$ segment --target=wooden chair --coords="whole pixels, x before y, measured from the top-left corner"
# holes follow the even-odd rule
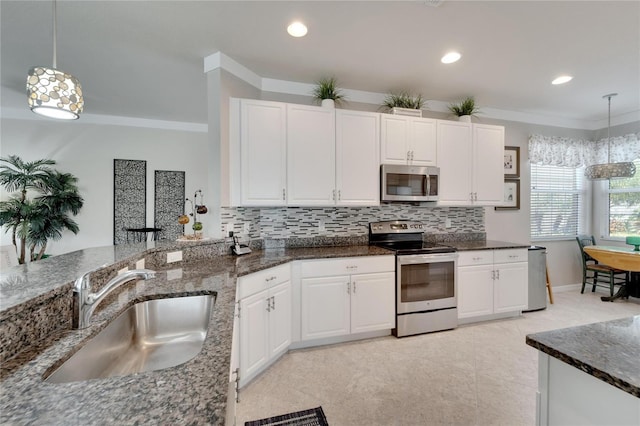
[[[614,286],[627,283],[629,276],[629,272],[601,264],[584,251],[584,246],[595,245],[595,238],[591,235],[578,235],[576,239],[580,248],[583,268],[583,277],[581,293],[584,293],[585,286],[591,279],[592,291],[594,293],[596,286],[609,288],[611,297],[614,295]]]

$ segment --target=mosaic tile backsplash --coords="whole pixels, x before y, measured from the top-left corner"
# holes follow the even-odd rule
[[[222,233],[226,230],[227,224],[232,223],[234,233],[247,236],[251,239],[279,239],[299,237],[331,236],[359,236],[368,235],[368,226],[369,222],[400,219],[421,221],[424,225],[426,234],[484,233],[484,207],[425,207],[408,204],[394,203],[371,207],[302,208],[298,207],[266,208],[254,208],[242,207],[221,209]],[[446,228],[446,219],[451,221],[451,226]]]

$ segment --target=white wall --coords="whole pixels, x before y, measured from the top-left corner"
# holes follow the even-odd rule
[[[2,157],[17,155],[27,162],[47,158],[57,161],[57,170],[74,174],[79,180],[79,190],[86,202],[79,215],[74,218],[78,223],[80,230],[76,236],[67,231],[61,240],[50,242],[46,253],[59,254],[85,248],[113,244],[113,159],[147,160],[147,225],[152,226],[154,218],[154,170],[185,171],[185,195],[191,199],[196,189],[203,189],[205,204],[213,193],[207,183],[208,162],[206,157],[207,147],[207,133],[112,125],[104,125],[83,123],[82,118],[73,122],[62,122],[41,118],[34,115],[34,119],[15,119],[1,118],[0,153]],[[209,215],[202,215],[202,220],[206,236],[209,230]],[[2,244],[11,244],[9,235],[2,231]],[[3,200],[8,197],[3,188],[0,194]]]

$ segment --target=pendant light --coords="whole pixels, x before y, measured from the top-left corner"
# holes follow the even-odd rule
[[[27,79],[26,87],[28,96],[28,103],[31,110],[37,114],[56,119],[71,120],[78,119],[83,110],[84,104],[81,85],[77,78],[63,71],[57,69],[57,29],[56,0],[53,0],[53,67],[36,66],[30,69]]]
[[[636,168],[634,162],[625,162],[611,163],[611,145],[610,136],[611,114],[611,98],[618,95],[616,92],[602,96],[608,100],[608,129],[607,133],[608,151],[608,162],[604,164],[597,164],[587,167],[585,171],[585,176],[590,180],[606,180],[614,178],[629,178],[635,175]]]

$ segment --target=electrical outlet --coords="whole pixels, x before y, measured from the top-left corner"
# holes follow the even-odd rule
[[[251,223],[248,222],[244,223],[244,232],[247,234],[251,233],[250,232],[250,224]]]
[[[322,220],[321,219],[318,223],[318,231],[322,232],[325,231],[325,222]]]
[[[179,269],[174,269],[166,271],[166,276],[168,281],[172,280],[181,279],[182,277],[182,268],[177,268]]]
[[[136,268],[139,269],[144,269],[145,267],[145,260],[144,258],[139,260],[136,263]]]
[[[129,271],[129,268],[127,267],[120,269],[117,274],[120,275],[125,273]]]
[[[225,235],[229,236],[229,232],[235,231],[234,230],[234,223],[230,222],[225,225]]]
[[[171,263],[175,262],[182,261],[182,251],[174,251],[176,252],[171,252],[167,253],[167,263]]]
[[[451,228],[452,226],[451,220],[450,218],[446,218],[445,221],[445,228]]]

